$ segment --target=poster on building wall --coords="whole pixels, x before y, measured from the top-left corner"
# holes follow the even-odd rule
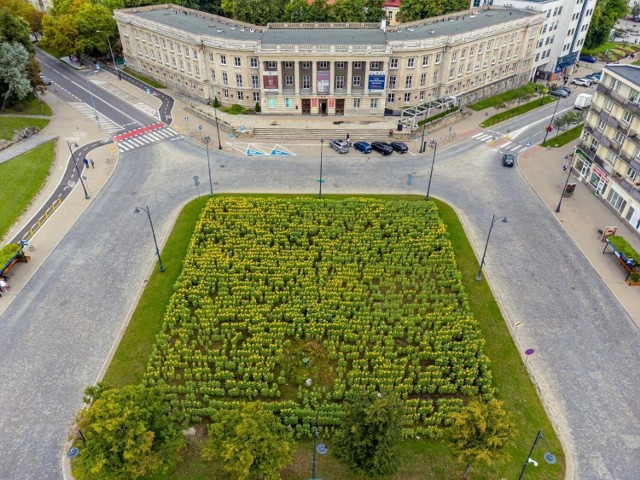
[[[318,104],[318,100],[317,98],[313,98],[311,102],[312,106],[312,107],[317,108]]]
[[[329,71],[317,71],[317,94],[328,94],[330,89],[330,82],[329,77],[330,79]]]
[[[329,108],[334,108],[335,104],[335,103],[334,99],[329,99]]]
[[[594,172],[600,179],[606,183],[610,182],[609,181],[608,174],[598,166],[594,166],[593,174]]]
[[[264,91],[279,91],[278,84],[278,76],[277,72],[263,72],[263,85]]]
[[[385,73],[380,71],[376,72],[369,72],[368,81],[368,91],[385,91]]]

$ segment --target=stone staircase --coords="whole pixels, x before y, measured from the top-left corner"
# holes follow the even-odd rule
[[[282,142],[293,140],[300,140],[319,141],[322,137],[326,141],[337,139],[344,139],[349,132],[351,142],[360,140],[373,141],[384,141],[388,139],[388,129],[374,128],[349,128],[344,126],[333,128],[294,128],[294,129],[282,127],[254,127],[251,138],[253,139],[276,140]],[[399,139],[407,139],[409,136],[409,132],[400,132],[394,131],[394,138]]]

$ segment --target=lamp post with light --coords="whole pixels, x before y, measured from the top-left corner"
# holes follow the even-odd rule
[[[74,152],[68,140],[67,144],[70,151],[75,168],[76,171],[78,175],[84,191],[85,199],[90,199],[90,197],[87,190],[85,185],[75,157]],[[75,142],[74,144],[74,148],[77,148],[78,146]]]
[[[518,478],[518,480],[522,480],[526,469],[531,462],[534,466],[538,467],[538,462],[532,459],[531,456],[539,440],[543,440],[545,443],[549,451],[544,454],[543,457],[546,463],[551,464],[551,465],[556,463],[556,458],[554,454],[550,452],[551,448],[547,440],[543,437],[541,429],[539,429],[536,437],[533,443],[529,453],[523,465],[522,469]]]
[[[154,243],[156,252],[159,262],[159,270],[161,273],[165,271],[164,266],[161,259],[159,248],[158,246],[154,228],[151,217],[149,207],[137,207],[134,209],[134,213],[138,213],[142,210],[147,214],[149,221],[152,233]]]
[[[437,146],[437,142],[433,139],[430,143],[433,149],[433,153],[432,162],[431,166],[426,195],[425,199],[428,200],[430,195],[430,188],[432,180],[433,171],[435,162]]]
[[[491,222],[489,231],[487,237],[483,254],[480,264],[480,267],[475,279],[479,283],[482,279],[482,271],[487,250],[493,226],[497,220],[502,220],[502,223],[507,223],[507,217],[503,216],[498,217],[494,214]]]

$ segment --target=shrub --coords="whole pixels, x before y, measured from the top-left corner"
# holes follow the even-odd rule
[[[255,107],[255,109],[254,109],[256,113],[260,113],[261,111],[261,109],[260,102],[256,102]]]

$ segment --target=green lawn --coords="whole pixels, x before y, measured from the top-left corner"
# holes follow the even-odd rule
[[[522,104],[516,107],[499,113],[487,118],[480,125],[485,128],[523,114],[539,107],[543,105],[551,103],[556,100],[556,97],[546,96],[541,100],[537,99],[528,103]]]
[[[9,107],[4,110],[3,114],[35,115],[43,115],[50,116],[52,115],[52,111],[48,104],[44,102],[39,102],[37,98],[32,98],[15,106]]]
[[[546,142],[541,143],[541,146],[548,147],[559,147],[563,146],[572,141],[580,137],[584,124],[582,123],[558,135],[551,138],[548,138]]]
[[[55,141],[49,141],[32,150],[1,164],[0,165],[0,177],[2,181],[2,188],[0,188],[0,239],[6,234],[45,183],[53,160]]]
[[[126,67],[120,69],[125,72],[129,75],[130,75],[155,88],[161,89],[166,88],[165,86],[153,80],[143,76]]]
[[[640,46],[632,43],[627,43],[626,45],[622,42],[606,42],[593,50],[584,49],[581,51],[581,55],[591,55],[602,61],[614,61],[624,57],[625,56],[630,53],[634,53],[640,50]]]
[[[14,133],[14,131],[31,126],[36,126],[42,129],[48,125],[49,119],[34,117],[28,117],[10,116],[2,115],[0,118],[0,139],[12,140]]]
[[[510,102],[523,97],[534,94],[536,86],[540,89],[544,87],[541,85],[537,85],[534,83],[530,83],[523,86],[512,90],[506,91],[502,93],[482,100],[468,106],[468,108],[476,111],[480,111],[487,108]]]
[[[560,479],[564,477],[565,464],[562,449],[537,395],[535,388],[523,368],[522,361],[487,282],[475,283],[478,263],[455,212],[444,203],[436,201],[442,218],[447,227],[474,317],[478,320],[486,342],[484,350],[491,360],[493,377],[498,396],[512,414],[516,425],[513,445],[506,450],[504,458],[491,467],[475,464],[469,478],[480,479],[516,478],[538,429],[541,428],[558,459],[557,465],[548,465],[541,461],[539,467],[527,469],[527,479]],[[202,197],[188,204],[181,213],[162,252],[167,272],[161,274],[155,269],[148,282],[128,328],[105,377],[107,383],[118,386],[138,382],[142,379],[155,337],[162,323],[162,317],[181,267],[193,230],[207,198]],[[452,458],[447,446],[440,442],[410,440],[404,442],[402,450],[403,468],[392,479],[405,480],[459,478],[464,466]],[[155,480],[165,479],[180,480],[206,480],[224,478],[210,465],[200,459],[198,454],[199,444],[197,440],[190,442],[191,448],[184,455],[184,461],[168,474],[155,476]],[[302,480],[310,477],[311,442],[301,442],[294,458],[294,463],[283,472],[283,478],[290,480]],[[361,480],[365,477],[352,473],[330,454],[318,460],[319,477],[349,480]],[[393,198],[405,200],[419,200],[423,197],[409,196],[379,196],[375,198]],[[533,455],[538,461],[545,450],[540,444]],[[326,196],[330,198],[342,198],[338,196]],[[326,440],[331,448],[331,439]]]

